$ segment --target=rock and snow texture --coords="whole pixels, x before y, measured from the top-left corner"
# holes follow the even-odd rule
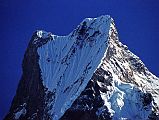
[[[62,118],[62,120],[70,120],[74,119],[81,120],[86,118],[86,117],[92,120],[100,119],[105,120],[105,119],[122,120],[148,120],[146,119],[158,120],[159,108],[159,79],[152,74],[148,70],[140,59],[128,50],[127,46],[123,45],[119,40],[117,32],[114,25],[113,20],[110,25],[109,35],[108,42],[108,47],[106,51],[106,56],[104,56],[103,60],[100,65],[96,70],[93,75],[87,86],[80,96],[76,100],[71,107],[65,114]],[[78,116],[77,119],[75,116]]]
[[[105,17],[101,17],[95,20],[93,19],[85,19],[77,29],[79,29],[80,30],[75,30],[74,33],[64,37],[54,36],[52,41],[50,41],[46,44],[38,48],[39,60],[39,62],[42,74],[43,83],[46,88],[50,91],[54,91],[55,93],[55,99],[52,104],[53,104],[53,107],[51,111],[54,120],[59,119],[64,113],[71,105],[84,89],[96,69],[101,62],[101,61],[105,54],[105,52],[107,48],[107,44],[110,22],[111,21],[110,17],[106,16]]]
[[[140,59],[128,50],[128,48],[119,41],[118,34],[115,27],[114,22],[110,16],[101,16],[97,18],[87,18],[81,22],[81,24],[71,33],[67,36],[58,36],[41,30],[34,33],[27,49],[23,63],[23,75],[17,90],[17,93],[14,99],[9,113],[6,117],[6,119],[30,119],[75,120],[107,120],[111,119],[116,120],[155,120],[159,119],[159,79],[151,73],[148,70]],[[32,85],[28,89],[27,85]]]

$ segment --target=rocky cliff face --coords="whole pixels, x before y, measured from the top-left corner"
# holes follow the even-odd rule
[[[9,112],[5,119],[10,120],[18,119],[23,120],[30,119],[59,120],[107,120],[111,119],[116,120],[125,119],[136,120],[159,120],[159,79],[150,72],[139,58],[128,50],[128,47],[119,42],[118,34],[115,27],[114,22],[109,16],[102,16],[97,18],[87,18],[71,33],[67,36],[58,36],[42,31],[38,31],[34,33],[25,53],[22,68],[23,66],[23,74],[18,86],[16,94],[14,98]]]
[[[37,48],[46,43],[49,39],[47,39],[43,40],[42,37],[36,45],[32,44],[33,40],[37,38],[36,31],[33,35],[31,40],[25,53],[22,65],[23,71],[23,73],[17,89],[16,94],[12,102],[12,103],[9,114],[7,115],[5,119],[7,120],[18,119],[26,119],[30,118],[41,119],[41,116],[43,116],[45,106],[44,108],[44,105],[45,89],[42,83],[41,75],[41,71],[38,62],[39,56],[37,52]],[[35,115],[33,114],[36,113]]]

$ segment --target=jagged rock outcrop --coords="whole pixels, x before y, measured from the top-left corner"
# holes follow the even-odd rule
[[[18,119],[23,120],[29,119],[48,120],[103,120],[118,120],[122,119],[139,120],[159,120],[159,79],[150,72],[139,58],[128,50],[128,47],[119,42],[118,34],[114,24],[114,22],[110,16],[102,16],[97,18],[87,18],[71,33],[67,36],[59,36],[53,35],[44,31],[38,31],[34,33],[24,56],[23,65],[23,74],[18,86],[16,94],[14,98],[9,112],[5,119],[10,120]]]

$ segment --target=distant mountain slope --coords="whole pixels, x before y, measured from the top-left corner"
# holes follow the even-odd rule
[[[159,119],[159,79],[148,70],[140,59],[128,50],[127,46],[123,45],[119,40],[116,28],[115,27],[113,19],[109,16],[101,16],[97,18],[87,18],[71,33],[67,36],[57,36],[41,30],[34,33],[23,58],[23,74],[17,89],[17,91],[8,114],[5,118],[6,120],[11,119],[21,119],[19,120],[27,119],[50,120],[48,119],[57,120],[59,119],[64,120],[107,120],[111,119],[116,120],[155,120]]]

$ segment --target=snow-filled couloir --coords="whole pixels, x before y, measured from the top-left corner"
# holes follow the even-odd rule
[[[116,120],[155,120],[159,119],[159,79],[150,72],[139,58],[128,50],[128,47],[119,42],[118,34],[115,27],[113,19],[109,16],[101,16],[97,18],[85,18],[76,29],[67,36],[59,36],[40,30],[34,33],[25,54],[23,62],[23,74],[20,82],[9,113],[6,117],[6,119],[34,119],[71,120],[107,120],[111,119]]]

